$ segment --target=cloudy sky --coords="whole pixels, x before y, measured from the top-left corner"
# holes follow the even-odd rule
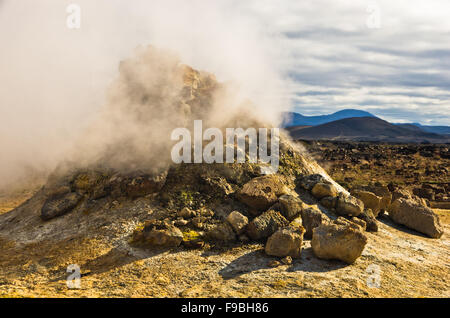
[[[20,127],[24,125],[37,132],[45,126],[52,128],[49,135],[61,134],[61,130],[70,130],[72,120],[78,123],[100,105],[108,82],[116,76],[118,61],[131,55],[135,46],[151,44],[178,52],[182,60],[198,68],[214,72],[220,80],[238,80],[255,93],[251,97],[261,104],[267,103],[277,110],[291,109],[306,115],[324,114],[347,108],[363,109],[392,122],[416,122],[433,125],[450,125],[450,2],[446,0],[314,0],[309,1],[299,0],[136,0],[132,2],[124,0],[0,0],[0,37],[2,41],[0,53],[0,103],[0,124]],[[71,2],[81,6],[81,29],[69,30],[65,24],[67,16],[66,8]],[[32,127],[28,121],[41,123]],[[29,117],[23,117],[23,113],[34,113]],[[17,117],[21,125],[16,124]]]
[[[353,108],[366,110],[385,119],[395,122],[417,122],[434,125],[450,125],[450,2],[437,0],[423,1],[382,1],[335,1],[295,1],[286,0],[282,1],[256,1],[248,8],[261,18],[274,34],[278,34],[280,45],[286,52],[282,67],[291,80],[290,92],[295,110],[308,115],[330,113],[340,109]]]

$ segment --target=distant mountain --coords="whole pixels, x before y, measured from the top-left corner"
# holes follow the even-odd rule
[[[351,109],[345,109],[328,115],[312,116],[305,116],[298,113],[292,112],[284,112],[283,115],[284,121],[283,119],[282,127],[303,126],[314,126],[319,125],[338,120],[347,118],[360,117],[376,117],[368,112],[359,110]]]
[[[294,139],[298,139],[315,140],[319,139],[336,140],[375,141],[398,142],[421,142],[444,143],[450,142],[450,136],[446,136],[433,133],[426,132],[415,126],[411,125],[404,127],[390,123],[376,117],[359,117],[355,118],[347,118],[311,127],[288,127],[287,129]]]
[[[440,134],[450,134],[450,127],[448,126],[425,126],[418,123],[414,123],[411,125],[414,125],[427,132],[435,133]]]

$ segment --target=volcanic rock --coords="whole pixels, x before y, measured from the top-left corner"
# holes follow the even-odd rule
[[[247,233],[250,238],[254,240],[260,240],[268,237],[278,230],[278,229],[288,225],[289,223],[287,219],[282,216],[280,212],[272,210],[268,210],[270,211],[265,212],[251,221],[247,227]]]
[[[290,221],[294,219],[301,213],[302,209],[303,203],[299,198],[292,195],[286,194],[279,197],[279,203],[281,204],[282,208],[281,207],[281,212],[286,219],[290,220]]]
[[[306,231],[305,234],[305,238],[309,239],[312,237],[313,229],[318,226],[329,221],[329,219],[325,214],[318,210],[313,208],[308,208],[303,210],[301,214],[302,220],[302,224]]]
[[[265,249],[266,254],[279,257],[284,257],[289,256],[295,258],[300,258],[302,245],[304,231],[306,230],[302,227],[289,226],[276,231],[273,235],[269,237],[266,244]]]
[[[286,193],[286,187],[283,181],[281,176],[277,175],[268,175],[255,178],[246,183],[238,193],[237,196],[239,200],[248,206],[258,211],[264,211],[277,202],[279,196]]]
[[[313,230],[313,235],[311,245],[314,253],[318,258],[327,259],[338,259],[350,264],[354,263],[358,257],[362,254],[364,248],[367,242],[367,238],[361,230],[355,228],[350,225],[340,225],[331,223],[329,224],[323,224]]]
[[[427,235],[432,238],[440,238],[444,232],[438,216],[431,209],[416,202],[410,199],[398,198],[391,206],[389,213],[390,218],[395,222],[406,226],[417,231]]]
[[[362,213],[363,209],[364,209],[364,205],[362,201],[354,197],[349,195],[345,195],[344,193],[340,193],[338,197],[336,208],[337,213],[341,215],[357,216]]]
[[[63,215],[69,212],[74,209],[81,200],[83,196],[75,192],[68,193],[55,195],[46,200],[41,210],[41,220],[49,220],[56,217]]]
[[[245,230],[246,225],[247,227],[248,222],[248,218],[237,211],[232,211],[228,216],[226,220],[227,220],[234,230],[238,235],[242,234]]]

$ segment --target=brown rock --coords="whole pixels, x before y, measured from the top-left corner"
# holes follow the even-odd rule
[[[380,212],[382,203],[382,197],[380,197],[369,191],[355,190],[356,191],[352,191],[352,195],[359,199],[364,203],[364,207],[367,208],[371,209],[375,217],[377,217],[379,212]]]
[[[329,196],[321,199],[320,202],[323,206],[329,209],[334,209],[336,206],[337,201],[337,197],[333,197]]]
[[[248,206],[258,211],[263,211],[267,209],[272,205],[278,200],[278,196],[280,196],[286,192],[286,188],[284,181],[282,177],[278,175],[268,175],[255,178],[251,180],[243,186],[241,190],[237,194],[237,198],[242,202]]]
[[[378,226],[377,221],[371,210],[372,209],[365,209],[362,214],[361,213],[358,217],[366,223],[366,231],[371,232],[377,232],[378,230]]]
[[[160,247],[176,247],[180,245],[183,239],[183,235],[181,231],[176,227],[168,223],[155,220],[152,220],[145,223],[143,229],[136,230],[133,236],[133,241],[142,243],[146,245]]]
[[[227,242],[234,241],[236,240],[236,236],[234,232],[232,226],[227,223],[222,223],[213,227],[207,234],[207,238],[214,241],[218,241]]]
[[[338,259],[350,264],[354,263],[358,257],[362,254],[364,248],[367,242],[367,238],[362,231],[349,225],[340,225],[331,223],[321,225],[313,230],[313,237],[311,243],[314,254],[319,258],[326,259]]]
[[[343,194],[344,193],[340,193],[338,197],[336,208],[336,212],[341,215],[357,216],[363,212],[364,206],[363,202],[360,200],[352,196]]]
[[[83,196],[75,192],[68,193],[60,192],[63,194],[58,194],[53,196],[46,200],[41,210],[41,220],[49,220],[56,217],[66,214],[75,208],[81,200]]]
[[[247,233],[250,238],[254,240],[260,240],[268,237],[275,233],[278,229],[288,225],[288,220],[282,216],[280,212],[272,210],[268,210],[270,211],[265,212],[251,221],[247,227]]]
[[[307,208],[302,211],[302,224],[303,226],[306,230],[305,234],[305,238],[309,239],[312,237],[313,229],[318,226],[324,223],[329,221],[329,219],[325,214],[318,210],[313,208]]]
[[[419,204],[415,201],[410,199],[398,198],[391,206],[389,213],[389,217],[395,222],[406,226],[417,231],[427,235],[432,238],[440,238],[444,232],[438,216],[429,208]]]
[[[337,194],[337,190],[335,186],[331,184],[327,183],[320,182],[315,184],[311,191],[312,195],[318,199],[321,199],[325,197],[335,197]]]
[[[246,225],[247,227],[248,222],[248,218],[237,211],[232,211],[228,216],[226,220],[227,220],[234,230],[238,235],[242,234],[245,230]]]
[[[292,220],[299,216],[302,210],[303,203],[300,199],[296,197],[291,195],[286,194],[281,196],[280,195],[279,202],[281,206],[281,212],[285,218],[291,221]]]
[[[269,237],[266,244],[265,249],[266,254],[273,256],[282,257],[289,256],[295,258],[299,258],[301,254],[302,243],[305,230],[303,227],[297,227],[290,226],[277,230],[273,235]]]

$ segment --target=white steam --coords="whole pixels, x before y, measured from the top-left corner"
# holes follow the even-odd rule
[[[239,89],[241,98],[250,98],[258,107],[258,113],[276,124],[278,111],[288,104],[281,97],[284,83],[278,69],[280,53],[276,36],[267,33],[265,27],[240,5],[241,1],[175,0],[130,1],[122,0],[81,0],[75,1],[47,0],[5,0],[0,2],[0,36],[2,40],[0,57],[0,187],[29,175],[30,171],[45,172],[54,168],[58,162],[64,159],[86,129],[94,123],[107,100],[107,89],[118,75],[119,62],[134,55],[135,47],[150,45],[175,52],[181,61],[197,69],[214,73],[219,81],[233,81]],[[66,25],[66,8],[71,2],[81,6],[81,29],[69,29]]]

